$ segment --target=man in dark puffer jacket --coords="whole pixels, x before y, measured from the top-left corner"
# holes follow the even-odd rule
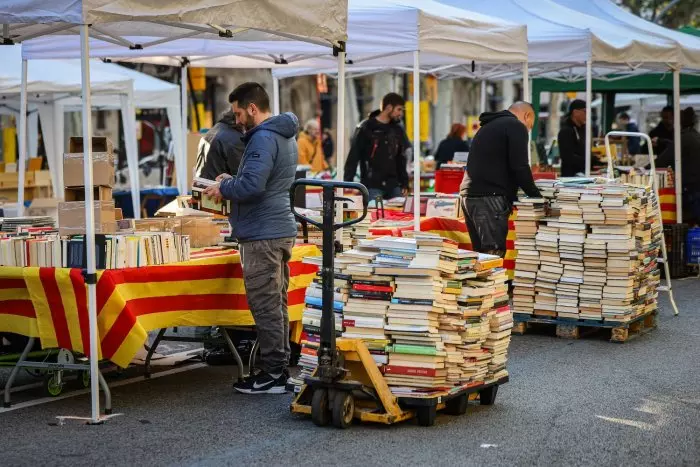
[[[268,95],[259,83],[244,83],[236,88],[228,97],[238,121],[244,125],[246,149],[236,176],[220,175],[217,179],[219,183],[206,189],[205,194],[215,198],[224,198],[232,201],[232,212],[230,216],[234,236],[239,239],[244,280],[248,303],[255,321],[260,347],[259,372],[249,379],[233,386],[235,390],[246,394],[284,393],[288,374],[286,369],[290,355],[287,295],[290,274],[288,266],[297,231],[296,222],[291,210],[289,192],[295,177],[298,158],[296,136],[298,132],[298,120],[293,113],[271,116]]]

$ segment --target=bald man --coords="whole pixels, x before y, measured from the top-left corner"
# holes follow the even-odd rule
[[[494,113],[483,113],[480,117],[480,127],[472,143],[468,159],[465,177],[469,179],[465,201],[466,221],[473,247],[476,251],[504,256],[506,249],[506,239],[508,231],[508,219],[512,209],[512,204],[517,198],[518,188],[522,188],[528,197],[542,197],[534,182],[529,163],[528,152],[529,139],[528,134],[532,129],[534,123],[535,115],[532,105],[526,102],[516,102],[508,110]]]

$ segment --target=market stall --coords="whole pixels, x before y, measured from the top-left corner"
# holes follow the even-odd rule
[[[98,272],[97,292],[98,325],[101,357],[125,368],[146,342],[149,331],[176,326],[250,326],[255,325],[246,300],[239,254],[232,250],[194,253],[191,261],[179,264],[119,270],[107,270]],[[43,348],[57,347],[81,353],[88,353],[87,343],[89,339],[87,305],[84,279],[79,269],[3,267],[0,273],[0,332],[10,332],[40,339]],[[302,313],[304,293],[316,272],[316,266],[301,263],[303,257],[320,255],[319,250],[314,246],[301,245],[294,248],[290,265],[289,308],[290,322],[300,322]],[[293,337],[298,340],[300,328]]]

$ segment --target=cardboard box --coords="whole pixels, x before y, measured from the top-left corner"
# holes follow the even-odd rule
[[[193,248],[200,248],[218,245],[221,241],[220,231],[220,227],[213,222],[211,218],[197,217],[187,217],[172,218],[175,223],[174,233],[182,235],[189,235],[190,239],[190,246]]]
[[[93,137],[92,144],[93,172],[93,186],[103,186],[112,187],[115,182],[115,169],[114,164],[115,158],[112,144],[106,137]],[[84,159],[82,138],[72,137],[69,144],[69,152],[64,154],[64,187],[79,187],[85,185],[83,173],[84,169]]]
[[[51,178],[50,171],[47,170],[33,171],[34,183],[35,186],[52,186],[52,182]]]
[[[0,174],[0,188],[18,188],[18,174],[15,172],[4,172]]]
[[[51,187],[27,187],[24,191],[24,201],[31,201],[37,198],[49,198],[51,195]],[[9,202],[18,202],[18,189],[16,186],[13,188],[0,188],[0,201]]]
[[[27,216],[49,216],[57,220],[58,218],[58,201],[54,198],[35,198],[32,202],[30,206],[24,211]]]
[[[86,233],[85,210],[85,201],[75,201],[73,202],[60,202],[58,206],[59,232],[60,235],[77,235]],[[94,201],[94,217],[95,233],[107,234],[117,232],[117,227],[115,217],[115,206],[113,201]]]
[[[121,208],[115,208],[115,219],[116,221],[123,220],[123,213]]]
[[[68,202],[77,201],[85,201],[85,191],[84,187],[74,187],[72,188],[66,188],[64,194],[64,200]],[[113,198],[112,188],[104,186],[95,186],[93,189],[93,196],[94,201],[111,201]]]

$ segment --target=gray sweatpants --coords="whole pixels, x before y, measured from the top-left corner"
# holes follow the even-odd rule
[[[268,373],[279,374],[287,367],[290,358],[289,327],[287,296],[290,274],[288,263],[291,257],[295,238],[281,238],[279,239],[240,242],[240,248],[243,276],[249,306],[256,324],[258,340],[260,347],[260,357],[256,363],[259,369]]]

